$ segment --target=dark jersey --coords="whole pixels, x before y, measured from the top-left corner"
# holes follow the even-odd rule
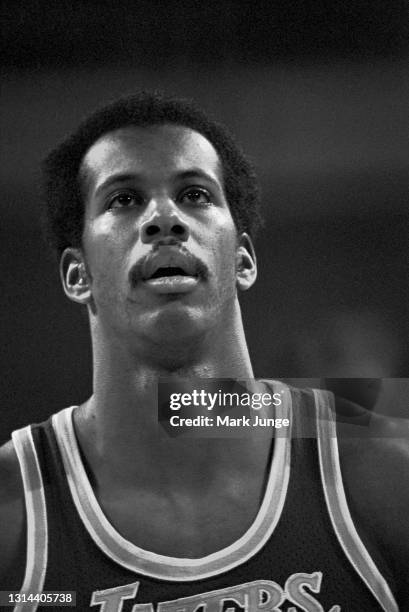
[[[93,608],[106,612],[353,612],[399,611],[393,595],[394,584],[381,554],[371,558],[354,525],[348,507],[341,474],[331,394],[323,391],[289,389],[281,383],[266,381],[273,391],[282,393],[284,400],[276,410],[276,418],[289,419],[290,427],[276,431],[269,474],[262,503],[251,527],[234,543],[203,558],[190,559],[164,556],[141,548],[121,536],[109,522],[99,506],[81,457],[72,422],[73,407],[63,410],[44,423],[27,427],[12,434],[21,467],[26,499],[27,519],[27,564],[22,593],[76,591],[76,607],[82,610]],[[30,605],[15,605],[15,611],[53,610],[34,600]]]

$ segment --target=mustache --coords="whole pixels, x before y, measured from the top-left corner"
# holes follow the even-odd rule
[[[150,260],[155,258],[162,245],[157,245],[146,255],[140,258],[132,267],[129,272],[129,281],[132,287],[135,287],[139,282],[143,280],[143,272]],[[182,246],[178,248],[179,253],[182,254],[185,260],[190,263],[191,267],[195,270],[195,274],[201,279],[206,280],[209,275],[209,270],[207,265],[199,258],[191,254],[185,247]]]

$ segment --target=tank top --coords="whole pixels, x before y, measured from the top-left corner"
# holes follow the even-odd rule
[[[21,468],[24,487],[27,519],[27,555],[25,576],[21,593],[52,593],[75,591],[77,609],[107,612],[318,612],[399,612],[392,592],[394,585],[387,566],[381,557],[371,558],[352,520],[342,480],[332,394],[321,390],[300,390],[287,387],[279,382],[265,381],[274,392],[280,392],[285,400],[277,407],[276,418],[289,419],[290,427],[276,431],[269,472],[262,503],[250,528],[234,543],[205,557],[190,559],[164,556],[141,548],[122,537],[110,523],[99,505],[82,461],[72,419],[74,407],[64,409],[43,423],[29,426],[14,432],[12,436]],[[15,604],[15,612],[52,610],[53,606],[42,606],[39,598],[28,605]]]

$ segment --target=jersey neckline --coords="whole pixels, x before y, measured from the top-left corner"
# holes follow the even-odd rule
[[[259,510],[252,524],[242,536],[229,546],[201,558],[184,558],[161,555],[139,547],[123,537],[108,520],[98,502],[82,461],[73,423],[73,411],[76,407],[72,406],[61,411],[52,417],[52,424],[63,461],[69,487],[75,505],[85,527],[96,544],[107,556],[120,565],[131,570],[154,578],[173,581],[192,581],[206,578],[226,572],[242,564],[255,555],[270,538],[280,519],[287,493],[290,474],[292,410],[291,391],[282,382],[262,380],[276,393],[281,392],[284,401],[276,408],[276,418],[288,418],[290,425],[285,436],[276,436],[270,466],[269,476]]]

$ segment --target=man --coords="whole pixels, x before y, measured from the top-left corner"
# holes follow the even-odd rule
[[[49,231],[60,258],[61,276],[66,296],[88,309],[93,351],[94,393],[82,406],[60,412],[48,423],[18,431],[1,452],[1,588],[29,593],[75,591],[78,609],[144,612],[210,612],[278,610],[393,611],[409,606],[407,514],[409,488],[402,486],[409,463],[407,445],[397,439],[341,438],[339,462],[330,395],[323,392],[299,392],[268,380],[258,384],[281,398],[274,415],[291,422],[293,435],[259,435],[255,428],[241,436],[158,436],[157,388],[162,377],[174,384],[191,379],[253,379],[253,374],[244,334],[237,292],[249,289],[256,279],[256,260],[252,240],[259,221],[254,175],[247,161],[228,134],[188,103],[142,92],[94,113],[45,163]],[[43,609],[38,597],[23,607],[15,598],[15,610]]]

